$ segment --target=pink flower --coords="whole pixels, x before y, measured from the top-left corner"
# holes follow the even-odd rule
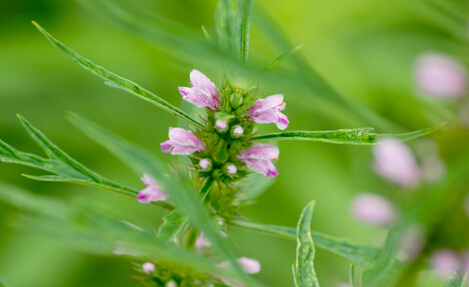
[[[237,259],[237,261],[244,271],[249,274],[255,274],[259,272],[261,268],[260,264],[257,260],[244,257],[242,257]],[[226,268],[230,266],[230,262],[226,261],[224,261],[217,265],[218,268]]]
[[[283,95],[279,94],[270,96],[265,99],[258,99],[254,105],[247,111],[247,115],[249,116],[250,120],[259,123],[275,123],[279,129],[283,130],[287,128],[289,121],[285,115],[280,112],[284,110],[286,105],[283,101]]]
[[[211,242],[205,236],[203,232],[201,233],[200,233],[196,240],[195,245],[196,250],[200,250],[199,251],[203,249],[203,247],[207,247],[211,246]]]
[[[171,152],[172,155],[189,155],[195,152],[200,151],[205,149],[206,145],[199,139],[190,131],[187,131],[181,128],[175,128],[169,127],[169,136],[170,140],[161,143],[161,151],[165,153]]]
[[[278,175],[278,172],[274,165],[273,166],[272,160],[277,159],[279,155],[279,150],[276,146],[265,144],[260,144],[246,150],[240,152],[237,156],[237,158],[242,160],[250,169],[254,171],[262,174],[263,176],[272,178]]]
[[[162,188],[156,180],[147,174],[144,174],[144,175],[141,179],[143,183],[148,186],[145,189],[141,190],[137,196],[137,200],[138,199],[140,203],[148,203],[154,201],[166,200],[166,199],[170,196],[164,193]]]
[[[439,275],[443,278],[448,278],[454,272],[459,268],[461,262],[459,256],[453,251],[449,249],[442,249],[435,251],[432,255],[430,259],[430,263],[433,269],[435,269],[438,275]]]
[[[454,99],[459,98],[464,95],[467,87],[466,71],[462,65],[444,54],[429,52],[420,56],[416,64],[416,78],[417,86],[421,93],[437,98],[445,98]]]
[[[235,165],[231,164],[227,166],[227,170],[228,174],[232,175],[237,173],[237,167]]]
[[[397,216],[397,213],[394,206],[392,202],[385,198],[378,195],[373,194],[369,193],[363,193],[357,196],[356,196],[352,203],[352,212],[355,217],[359,220],[369,224],[378,225],[388,225],[394,222]]]
[[[154,264],[150,262],[147,262],[142,265],[142,270],[146,273],[148,274],[153,273],[156,271],[156,268]]]
[[[179,91],[183,97],[183,99],[199,107],[207,107],[213,110],[220,107],[219,97],[215,91],[215,84],[210,81],[206,76],[199,71],[194,69],[190,72],[190,77],[192,88],[184,87],[179,87]]]
[[[396,139],[388,137],[390,138],[384,138],[379,141],[377,145],[373,146],[374,160],[374,165],[377,173],[387,179],[401,186],[409,188],[417,186],[420,180],[420,170],[414,157],[409,148],[404,144]]]

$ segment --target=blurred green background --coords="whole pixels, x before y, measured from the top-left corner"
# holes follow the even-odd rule
[[[73,111],[150,149],[169,162],[176,159],[159,151],[159,143],[166,140],[168,126],[177,126],[177,119],[149,104],[123,92],[106,86],[103,82],[74,64],[54,48],[30,23],[36,21],[64,44],[95,63],[137,83],[178,107],[182,102],[177,86],[188,86],[190,71],[196,67],[215,82],[223,79],[192,64],[194,55],[175,56],[160,48],[157,39],[151,43],[138,38],[109,24],[74,1],[2,0],[0,6],[0,138],[20,150],[42,154],[21,127],[15,114],[21,114],[71,156],[102,175],[136,188],[143,188],[139,178],[106,151],[76,130],[64,117],[67,111]],[[416,91],[414,80],[415,60],[423,52],[436,51],[452,56],[464,65],[468,63],[468,37],[469,1],[443,1],[299,0],[295,1],[257,0],[254,5],[256,10],[266,10],[294,46],[305,44],[299,53],[342,94],[349,98],[368,105],[383,117],[395,123],[386,130],[383,126],[376,132],[384,133],[422,129],[446,120],[446,128],[430,136],[438,142],[441,155],[450,170],[453,162],[469,153],[469,132],[459,121],[459,108],[468,98],[449,103],[425,98]],[[302,208],[312,199],[317,199],[312,230],[350,239],[354,242],[381,246],[387,229],[367,226],[352,218],[349,205],[355,194],[365,191],[382,194],[394,200],[403,211],[425,195],[426,185],[415,193],[402,190],[374,175],[371,166],[371,149],[366,146],[345,146],[290,141],[280,143],[279,175],[274,185],[258,198],[258,203],[245,209],[243,214],[257,222],[295,227]],[[7,286],[137,286],[130,261],[116,257],[102,257],[79,252],[56,240],[12,228],[10,223],[17,213],[0,201],[0,276]],[[94,201],[103,202],[135,217],[141,217],[159,226],[164,211],[153,206],[139,204],[137,200],[102,190],[62,183],[35,182],[20,175],[42,173],[23,166],[0,163],[0,180],[24,187],[36,193],[64,198],[84,197]],[[288,130],[319,130],[376,126],[369,122],[327,109],[318,112],[314,101],[305,87],[268,86],[259,83],[264,94],[283,93],[287,104],[285,112],[291,123]],[[233,235],[244,256],[258,259],[262,265],[260,276],[278,286],[292,286],[291,266],[295,258],[295,242],[235,229]],[[134,0],[131,6],[157,13],[200,32],[203,24],[213,36],[213,17],[216,1],[202,0],[180,0],[166,1]],[[335,286],[348,280],[349,262],[317,248],[315,267],[321,286]],[[251,38],[250,57],[253,67],[264,67],[282,52],[257,27],[254,12]],[[442,239],[442,246],[460,248],[467,245],[467,239],[458,237],[456,232],[468,232],[469,222],[465,217],[455,226],[453,237]],[[271,72],[279,74],[293,64],[287,60]],[[262,131],[275,131],[274,125],[265,125]],[[469,191],[467,183],[459,188]]]

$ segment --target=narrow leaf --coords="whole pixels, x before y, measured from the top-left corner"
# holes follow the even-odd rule
[[[350,283],[350,287],[354,287],[355,285],[355,264],[352,263],[350,267],[350,280],[349,278],[350,282],[348,283]]]
[[[296,131],[276,133],[256,136],[251,139],[255,141],[278,140],[301,140],[321,142],[336,144],[368,145],[376,144],[379,139],[386,137],[394,137],[403,141],[406,141],[427,135],[441,128],[446,123],[443,123],[436,126],[407,133],[397,134],[382,134],[370,133],[374,128],[345,129],[326,131]]]
[[[158,230],[157,238],[163,241],[169,242],[173,240],[188,221],[187,217],[183,215],[183,214],[179,208],[177,208],[162,218],[165,220]]]
[[[311,232],[311,235],[316,246],[329,251],[351,261],[352,262],[361,266],[366,266],[373,262],[379,254],[380,250],[369,246],[356,244],[344,239],[334,238],[334,237],[317,232]],[[294,240],[296,239],[296,231],[294,228],[271,225],[265,225],[242,221],[233,221],[232,223],[236,226],[255,231],[279,236]]]
[[[171,198],[178,206],[197,230],[202,231],[209,239],[213,247],[224,260],[229,260],[237,273],[239,279],[249,280],[236,261],[235,248],[230,240],[222,238],[210,216],[209,210],[201,204],[200,199],[196,194],[192,187],[186,182],[176,178],[167,169],[161,161],[152,154],[138,146],[102,128],[97,125],[74,114],[70,114],[69,118],[71,122],[91,138],[106,148],[113,154],[129,166],[135,173],[139,175],[147,173],[159,181]]]
[[[287,51],[281,55],[277,58],[264,69],[264,72],[266,72],[270,70],[276,66],[281,62],[287,57],[297,51],[305,45],[303,44],[298,46],[297,46]]]
[[[304,209],[300,217],[297,228],[297,259],[293,267],[294,273],[294,282],[297,287],[319,287],[319,285],[314,268],[314,261],[315,251],[312,237],[311,236],[311,222],[315,201],[311,201]]]
[[[457,273],[453,274],[445,284],[445,287],[462,287],[466,286],[467,271],[463,273]]]
[[[105,83],[112,87],[120,89],[139,97],[180,118],[188,122],[197,126],[201,127],[203,125],[178,108],[170,104],[164,100],[145,89],[134,83],[111,72],[101,67],[82,57],[51,36],[48,32],[35,22],[33,23],[36,27],[50,42],[70,59],[83,68],[94,74],[105,81]]]
[[[206,38],[209,43],[212,43],[213,42],[212,39],[208,33],[205,27],[203,26],[201,26],[201,27]]]
[[[236,22],[232,0],[219,0],[215,12],[215,25],[216,31],[218,36],[219,44],[222,50],[229,52],[235,52],[236,43],[235,32]]]
[[[237,0],[236,15],[236,50],[239,58],[245,62],[247,62],[248,56],[249,43],[250,31],[251,18],[253,5],[253,0]]]

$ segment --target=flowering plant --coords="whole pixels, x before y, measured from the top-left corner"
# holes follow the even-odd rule
[[[216,12],[218,47],[204,28],[209,47],[217,51],[216,57],[236,61],[242,77],[226,76],[232,72],[224,69],[218,82],[213,80],[215,75],[193,69],[189,72],[190,85],[182,84],[178,89],[181,99],[200,109],[198,117],[173,105],[140,86],[101,67],[84,58],[61,43],[35,22],[37,29],[57,48],[75,63],[104,80],[108,85],[125,91],[149,102],[180,119],[182,127],[158,125],[168,129],[168,140],[160,142],[160,152],[186,158],[177,164],[168,164],[141,147],[73,113],[69,113],[68,118],[80,130],[107,149],[131,168],[144,184],[138,188],[131,188],[102,176],[75,160],[50,141],[46,136],[20,115],[20,121],[29,135],[46,152],[47,158],[20,151],[0,140],[0,158],[5,162],[16,163],[44,170],[52,175],[26,175],[34,180],[75,183],[102,188],[130,196],[139,203],[155,205],[168,210],[157,230],[137,226],[88,202],[75,205],[31,194],[9,185],[0,194],[2,200],[36,215],[28,219],[33,226],[50,233],[56,233],[63,238],[76,239],[76,245],[90,252],[131,258],[134,262],[136,277],[144,286],[261,286],[269,285],[253,275],[262,271],[259,261],[241,255],[233,242],[232,229],[236,227],[284,237],[297,241],[296,259],[293,265],[293,281],[296,286],[320,286],[314,266],[315,246],[329,251],[351,261],[350,286],[391,286],[402,281],[401,274],[406,274],[405,266],[412,266],[424,247],[422,229],[415,218],[406,218],[389,230],[385,244],[379,248],[354,243],[313,231],[310,227],[315,200],[306,205],[295,228],[254,223],[248,220],[240,209],[254,203],[254,198],[266,189],[260,182],[270,182],[282,175],[282,169],[276,167],[275,162],[282,159],[275,141],[296,140],[355,145],[373,145],[375,172],[392,183],[405,189],[415,189],[425,180],[424,174],[411,152],[402,142],[427,135],[439,129],[440,125],[412,132],[393,134],[375,134],[372,128],[363,128],[317,131],[288,131],[290,110],[285,107],[291,95],[275,94],[263,97],[259,83],[249,80],[249,69],[242,70],[247,62],[253,0],[237,0],[235,9],[230,1],[220,0]],[[391,202],[381,196],[365,193],[354,199],[352,208],[356,217],[367,223],[386,227],[400,220],[398,212]],[[456,262],[450,269],[459,271],[448,282],[449,286],[454,286],[465,279],[464,255],[436,254],[432,261],[436,270],[444,269],[449,265],[440,262]],[[323,79],[312,72],[319,86],[324,85],[341,107],[354,106],[328,88]],[[263,70],[269,71],[298,50],[300,45],[284,53]],[[274,124],[281,132],[262,134],[258,124]],[[386,121],[369,113],[356,113],[376,120],[377,124],[385,126]],[[355,277],[355,265],[361,268],[361,284]],[[100,0],[90,6],[108,2]]]

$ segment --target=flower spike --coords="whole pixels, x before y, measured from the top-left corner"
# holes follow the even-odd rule
[[[247,111],[247,115],[249,116],[250,120],[259,123],[275,123],[279,129],[283,130],[287,128],[289,121],[285,115],[280,112],[285,109],[286,104],[283,101],[283,96],[284,95],[280,94],[270,96],[265,99],[258,99],[254,105]]]
[[[195,152],[200,151],[205,149],[206,147],[205,143],[195,136],[191,131],[187,131],[181,128],[175,128],[169,127],[169,136],[170,140],[164,141],[166,142],[161,143],[161,151],[165,153],[171,152],[172,155],[189,155]]]
[[[194,69],[190,72],[190,77],[192,88],[184,87],[178,87],[183,99],[195,105],[200,108],[205,107],[209,108],[213,110],[220,107],[220,103],[219,98],[215,90],[215,84],[207,77],[199,71]]]
[[[261,174],[266,177],[272,178],[278,175],[278,172],[274,165],[273,166],[272,160],[277,159],[279,155],[279,150],[276,146],[265,144],[260,144],[248,149],[240,152],[237,157],[243,161],[250,169]]]

